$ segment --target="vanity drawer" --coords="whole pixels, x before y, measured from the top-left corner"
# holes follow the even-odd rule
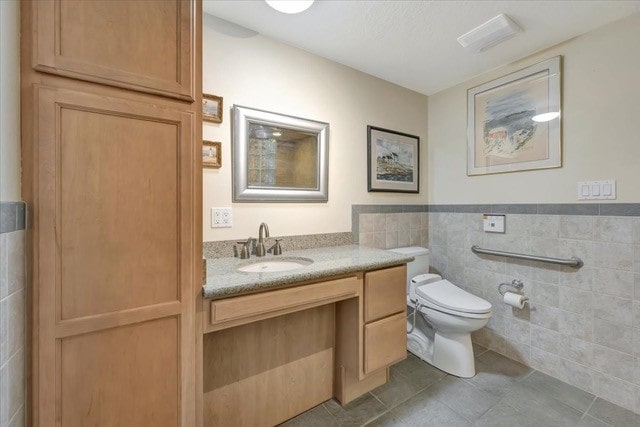
[[[390,268],[365,273],[364,292],[364,318],[365,322],[369,322],[406,310],[406,265]]]
[[[280,315],[300,310],[334,302],[358,296],[359,282],[357,276],[343,278],[277,290],[268,291],[247,295],[212,301],[210,306],[211,312],[210,319],[211,325],[220,325],[233,326]]]
[[[368,374],[382,368],[393,364],[406,358],[406,322],[405,311],[375,322],[364,325],[364,373]]]

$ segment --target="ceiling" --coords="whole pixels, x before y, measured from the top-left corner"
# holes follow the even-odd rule
[[[263,0],[204,0],[203,5],[205,12],[288,44],[418,92],[429,95],[462,82],[489,70],[509,63],[629,15],[640,12],[640,1],[410,1],[318,0],[305,12],[295,15],[288,15],[272,10]],[[468,52],[457,43],[457,37],[501,13],[506,13],[525,31],[512,38],[479,54]]]

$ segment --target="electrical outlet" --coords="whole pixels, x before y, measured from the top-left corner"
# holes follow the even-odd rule
[[[211,228],[227,228],[232,227],[233,222],[232,219],[232,208],[229,207],[225,208],[211,208]]]

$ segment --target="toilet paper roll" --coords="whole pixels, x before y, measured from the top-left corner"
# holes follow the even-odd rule
[[[511,292],[505,292],[503,299],[504,303],[510,306],[515,307],[521,310],[524,306],[526,301],[526,297],[524,295],[518,294]]]

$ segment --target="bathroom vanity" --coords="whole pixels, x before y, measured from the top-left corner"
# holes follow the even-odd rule
[[[333,397],[345,404],[388,380],[388,367],[406,357],[406,265],[413,257],[357,246],[343,246],[290,252],[281,257],[268,257],[240,260],[236,258],[206,260],[206,283],[203,288],[202,321],[203,328],[202,359],[203,383],[202,410],[204,425],[276,425]],[[282,259],[292,262],[304,260],[301,267],[286,271],[263,273],[248,273],[237,270],[253,263]]]

